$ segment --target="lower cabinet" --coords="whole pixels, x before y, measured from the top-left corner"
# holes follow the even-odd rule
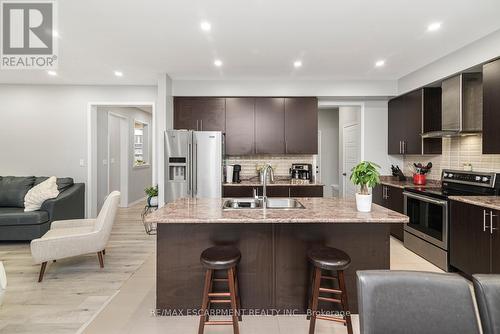
[[[402,188],[385,185],[378,185],[372,190],[373,198],[373,202],[384,207],[397,212],[404,214],[404,201],[403,190]],[[403,241],[404,237],[404,224],[391,224],[390,231],[391,231],[391,235],[402,241]]]
[[[450,265],[468,275],[483,273],[500,273],[500,236],[497,229],[499,228],[499,212],[491,209],[456,201],[451,201],[450,216],[449,222],[450,234],[449,250],[450,258]]]
[[[274,185],[266,187],[267,197],[323,197],[323,185],[293,186],[289,186],[285,185],[281,186]],[[255,192],[259,196],[263,195],[263,186],[249,186],[243,185],[239,186],[235,185],[223,185],[223,197],[253,197]]]

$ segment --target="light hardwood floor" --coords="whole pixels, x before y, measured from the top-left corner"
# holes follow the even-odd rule
[[[156,262],[153,254],[144,264],[124,285],[113,299],[96,317],[85,329],[82,333],[89,334],[98,334],[102,333],[113,334],[131,333],[152,334],[172,334],[197,333],[198,318],[190,316],[176,317],[155,317],[151,314],[155,307],[155,274]],[[245,316],[240,324],[241,334],[300,334],[307,333],[309,324],[303,315],[296,316]],[[391,252],[391,270],[414,270],[442,272],[440,269],[407,249],[398,240],[391,238],[390,246]],[[318,320],[315,334],[335,334],[348,333],[343,325]],[[205,334],[229,334],[233,332],[231,326],[210,326],[205,329]],[[353,315],[353,333],[359,333],[359,324],[358,315]]]
[[[39,266],[33,263],[30,252],[29,243],[10,243],[0,242],[0,258],[4,263],[8,280],[8,285],[3,306],[0,307],[0,333],[75,333],[109,302],[127,280],[154,254],[156,237],[145,234],[140,218],[140,214],[144,204],[139,204],[129,208],[120,208],[113,228],[104,259],[105,268],[100,269],[97,254],[91,254],[67,259],[48,264],[43,283],[37,283]]]

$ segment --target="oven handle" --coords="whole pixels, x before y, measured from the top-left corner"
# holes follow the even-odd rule
[[[442,206],[447,206],[448,204],[448,202],[444,200],[440,200],[431,198],[424,196],[422,196],[415,194],[407,192],[403,192],[403,195],[406,197],[414,198],[415,199],[434,204]]]

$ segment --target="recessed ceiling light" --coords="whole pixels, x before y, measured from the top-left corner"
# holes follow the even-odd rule
[[[114,75],[118,77],[122,77],[123,76],[123,72],[119,71],[114,71]]]
[[[202,21],[200,25],[200,26],[202,30],[207,32],[211,30],[211,26],[210,22],[206,21]]]
[[[222,61],[218,59],[214,61],[214,65],[217,67],[221,67],[223,63],[222,62]]]
[[[48,73],[47,74],[51,76],[57,76],[57,72],[55,71],[50,70],[46,72]]]
[[[378,60],[375,64],[376,67],[381,67],[385,65],[385,60]]]
[[[430,31],[436,31],[440,29],[441,27],[441,23],[439,22],[433,22],[435,23],[431,23],[428,27],[427,30]]]
[[[298,68],[302,66],[302,61],[298,60],[296,60],[293,64],[295,68]]]

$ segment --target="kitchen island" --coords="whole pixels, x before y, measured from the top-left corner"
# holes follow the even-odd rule
[[[309,248],[323,245],[342,249],[350,255],[352,263],[345,273],[351,312],[357,313],[357,298],[355,276],[356,270],[375,269],[389,269],[390,263],[389,236],[391,223],[408,223],[408,217],[375,204],[371,213],[357,213],[355,201],[335,198],[298,198],[305,208],[288,210],[278,209],[246,209],[226,210],[222,208],[224,199],[197,199],[183,198],[169,204],[146,217],[146,222],[157,223],[157,309],[160,314],[171,314],[177,312],[188,313],[199,308],[201,302],[204,271],[199,261],[202,250],[215,245],[234,245],[240,249],[242,256],[238,271],[242,308],[246,310],[264,310],[272,313],[281,312],[304,313],[307,309],[307,299],[309,288],[309,267],[306,255]]]

